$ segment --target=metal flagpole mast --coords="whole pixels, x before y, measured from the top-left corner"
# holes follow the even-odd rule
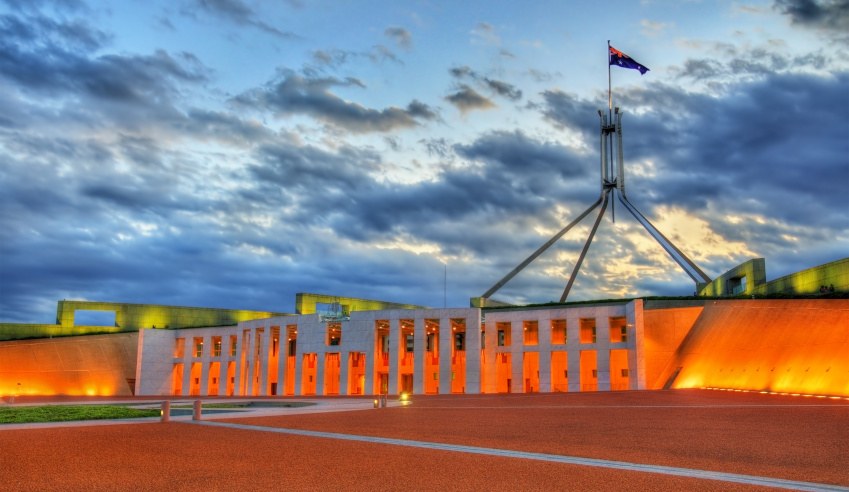
[[[607,42],[608,49],[607,53],[608,61],[608,101],[609,119],[612,115],[612,103],[611,80],[610,57],[610,39]]]

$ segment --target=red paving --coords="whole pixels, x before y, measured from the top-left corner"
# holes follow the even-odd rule
[[[229,419],[234,423],[418,440],[671,466],[849,486],[849,401],[690,390],[686,391],[532,395],[416,396],[412,406],[349,412]],[[527,460],[214,427],[175,422],[144,424],[0,431],[0,488],[7,490],[247,490],[282,489],[476,490],[496,488],[510,490],[753,490],[757,487],[724,482]]]

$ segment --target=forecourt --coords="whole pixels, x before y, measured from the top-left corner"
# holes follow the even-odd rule
[[[0,482],[5,490],[244,490],[306,489],[457,490],[505,489],[510,490],[767,490],[763,487],[803,490],[849,490],[849,401],[843,399],[811,398],[709,390],[547,394],[416,396],[411,405],[352,411],[242,417],[205,415],[201,422],[176,418],[167,424],[156,421],[99,426],[83,424],[45,428],[0,428]]]

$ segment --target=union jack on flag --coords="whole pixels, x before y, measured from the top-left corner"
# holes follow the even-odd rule
[[[623,68],[627,68],[639,70],[642,75],[646,73],[649,69],[636,61],[629,56],[609,45],[609,65],[616,65]]]

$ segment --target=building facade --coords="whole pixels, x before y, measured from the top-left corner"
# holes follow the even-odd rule
[[[247,321],[228,327],[140,331],[135,393],[141,395],[232,396],[315,395],[438,394],[581,391],[642,389],[646,388],[642,344],[642,300],[627,302],[571,307],[506,309],[483,312],[477,308],[433,309],[402,309],[352,312],[343,317],[316,314],[276,317]]]

